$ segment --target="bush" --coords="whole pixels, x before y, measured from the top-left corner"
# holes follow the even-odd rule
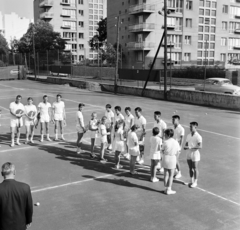
[[[204,79],[204,75],[205,69],[204,67],[198,67],[192,66],[194,67],[187,67],[186,69],[174,70],[173,71],[172,77],[175,78],[180,78],[197,79]],[[206,78],[225,78],[225,70],[218,67],[213,67],[215,68],[207,68],[206,73]]]

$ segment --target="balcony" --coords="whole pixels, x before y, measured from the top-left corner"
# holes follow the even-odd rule
[[[71,29],[71,26],[69,25],[62,25],[61,28],[66,29]]]
[[[62,0],[60,4],[66,6],[70,6],[70,0]]]
[[[150,32],[154,30],[155,28],[155,24],[153,23],[142,23],[140,24],[130,25],[129,28],[129,32]]]
[[[168,42],[167,44],[167,48],[171,48],[173,50],[178,49],[178,50],[182,48],[182,43],[175,43],[171,42],[173,43]],[[164,47],[166,45],[163,44],[162,46]]]
[[[143,42],[130,42],[128,43],[127,44],[127,48],[130,50],[150,50],[154,48],[155,47],[155,43]]]
[[[240,34],[240,29],[236,29],[235,28],[234,33],[239,34]]]
[[[240,15],[235,15],[236,20],[237,19],[240,19]]]
[[[63,40],[70,41],[72,39],[69,37],[62,37]]]
[[[48,0],[44,0],[40,2],[39,7],[42,8],[49,8],[53,6],[53,1]]]
[[[149,4],[137,4],[139,5],[134,5],[130,6],[129,10],[129,14],[133,14],[146,13],[154,13],[155,11],[155,5]]]
[[[240,0],[236,0],[237,3],[240,3]]]
[[[233,46],[233,49],[238,50],[240,50],[240,45],[237,45]]]
[[[61,14],[62,17],[65,17],[70,18],[70,15],[63,12]]]
[[[44,19],[42,20],[47,19],[52,19],[53,17],[53,13],[45,12],[41,14],[40,15],[40,19]]]

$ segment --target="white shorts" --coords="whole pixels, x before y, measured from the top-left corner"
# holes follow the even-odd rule
[[[11,119],[10,122],[10,127],[13,128],[20,126],[19,125],[19,123],[21,128],[23,125],[23,120],[21,117],[20,119],[16,118],[17,119]]]
[[[124,148],[125,150],[124,145],[124,141],[114,141],[113,146],[113,151],[115,152],[116,151],[120,152],[124,152]]]
[[[160,151],[158,151],[152,154],[151,155],[151,159],[154,160],[161,160],[161,156]]]
[[[107,141],[107,136],[105,135],[101,137],[100,138],[100,142],[104,144],[107,143],[105,144],[109,143]]]
[[[48,115],[44,116],[41,116],[40,121],[41,123],[50,122],[50,116]]]
[[[200,153],[197,149],[196,151],[188,151],[187,156],[187,160],[192,160],[194,162],[200,161]]]
[[[129,154],[132,156],[139,156],[140,154],[139,146],[135,146],[131,148],[129,148]]]
[[[63,121],[63,114],[54,114],[54,120],[57,121]]]
[[[83,129],[81,128],[83,127],[77,126],[76,125],[76,129],[78,133],[84,133]]]
[[[25,120],[25,126],[28,126],[35,125],[35,119],[33,120],[29,120],[27,117]]]

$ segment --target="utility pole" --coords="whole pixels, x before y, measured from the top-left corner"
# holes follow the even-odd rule
[[[171,90],[172,82],[172,43],[170,40],[170,88]]]
[[[204,92],[205,90],[205,84],[206,78],[207,64],[207,44],[208,44],[206,39],[205,46],[205,63],[204,76]]]
[[[32,25],[32,29],[33,43],[33,49],[34,63],[34,67],[35,81],[37,79],[36,70],[36,57],[35,46],[35,42],[34,29],[34,25]]]
[[[167,0],[164,0],[164,35],[165,33],[164,40],[164,98],[166,101],[167,97]]]
[[[118,57],[119,49],[119,28],[120,20],[120,16],[118,16],[117,19],[117,44],[116,59],[115,74],[114,89],[115,95],[117,92],[117,87],[118,73],[118,69],[119,55]]]

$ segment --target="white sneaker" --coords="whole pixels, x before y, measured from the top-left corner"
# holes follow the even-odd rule
[[[197,187],[197,183],[195,182],[191,184],[190,187],[193,188]]]
[[[20,146],[21,146],[20,142],[18,141],[15,143]]]
[[[77,154],[81,154],[81,149],[79,148],[77,148]]]
[[[176,191],[171,190],[167,190],[166,193],[168,195],[176,194]]]
[[[13,143],[11,143],[10,147],[14,147],[16,145]]]
[[[51,142],[52,140],[50,138],[46,138],[48,139],[46,140]]]
[[[143,163],[144,165],[144,160],[142,158],[139,162],[138,160],[138,164],[142,165]]]
[[[180,170],[175,176],[175,179],[178,179],[182,177]]]
[[[30,142],[33,144],[34,144],[34,142],[31,138]]]
[[[61,139],[64,141],[65,141],[65,139],[62,135]]]
[[[153,183],[158,182],[159,182],[159,179],[157,178],[153,178],[152,181]]]

